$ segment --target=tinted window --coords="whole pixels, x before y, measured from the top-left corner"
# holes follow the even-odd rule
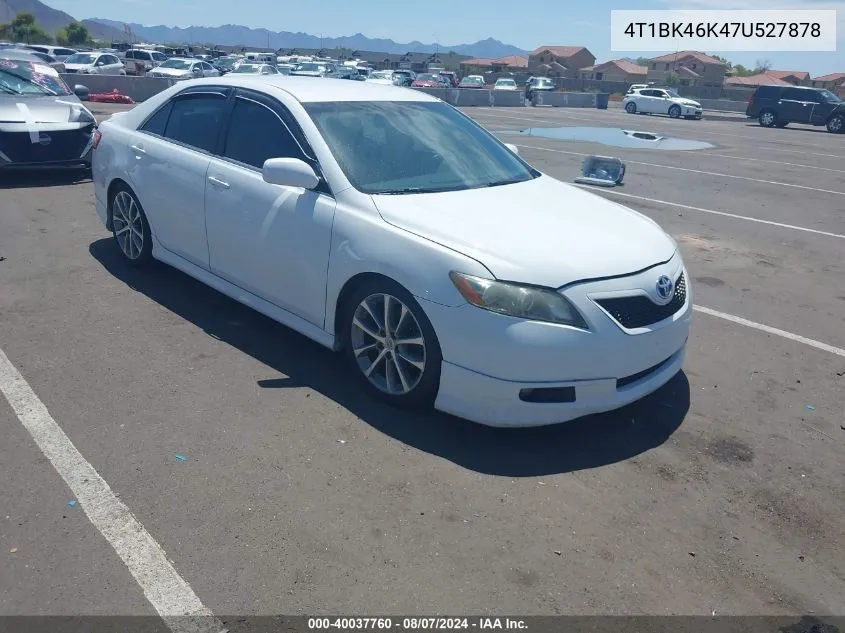
[[[69,56],[75,54],[76,51],[75,51],[71,49],[66,49],[58,48],[54,50],[54,54],[60,56]]]
[[[229,158],[260,169],[266,160],[272,158],[296,158],[305,159],[296,141],[278,116],[269,108],[250,100],[238,98],[235,104],[229,127],[224,155]]]
[[[815,101],[814,95],[810,91],[802,90],[798,88],[788,88],[783,91],[782,99],[801,101]]]
[[[157,61],[165,61],[167,58],[164,54],[160,53],[153,53],[153,59]]]
[[[173,102],[172,111],[167,124],[165,135],[168,138],[201,150],[211,151],[215,148],[217,139],[217,131],[222,123],[226,106],[226,101],[225,97],[203,94],[199,94],[178,99]]]
[[[135,57],[135,52],[130,50],[125,53],[125,59],[134,59]]]
[[[168,118],[171,111],[173,102],[169,102],[150,117],[141,129],[146,132],[160,136],[164,136],[165,129],[167,124]]]

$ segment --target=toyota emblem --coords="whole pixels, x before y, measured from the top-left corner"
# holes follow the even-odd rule
[[[662,304],[669,303],[673,295],[674,289],[674,284],[670,277],[663,275],[656,281],[656,290],[659,301]]]

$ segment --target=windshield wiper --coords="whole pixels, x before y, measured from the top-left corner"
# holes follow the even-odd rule
[[[0,89],[2,89],[8,93],[9,94],[17,95],[21,95],[24,94],[20,91],[16,89],[6,85],[2,84],[0,84]]]

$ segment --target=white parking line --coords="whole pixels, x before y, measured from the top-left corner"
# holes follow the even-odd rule
[[[482,112],[476,112],[477,116],[533,122],[562,124],[565,121],[557,120],[545,119],[534,117],[520,117]],[[709,130],[696,127],[694,133],[696,136],[704,134],[761,141],[764,143],[773,143],[776,141],[756,136],[737,135],[723,132],[716,132]],[[764,152],[772,152],[798,154],[845,159],[845,156],[826,153],[814,152],[766,147]],[[561,112],[562,115],[579,120],[601,123],[601,119],[597,117],[580,117],[569,113]],[[635,126],[619,126],[628,129],[635,129]],[[662,123],[675,120],[669,119],[659,121]],[[681,122],[683,126],[689,122]]]
[[[599,194],[606,194],[624,197],[659,204],[676,207],[692,211],[715,215],[773,226],[786,229],[810,233],[841,239],[845,239],[845,235],[804,227],[793,225],[720,211],[692,206],[680,203],[673,202],[620,192],[610,189],[579,184],[575,183],[574,186],[591,190]]]
[[[719,177],[741,180],[787,187],[845,196],[845,192],[824,189],[802,185],[754,178],[732,174],[727,174],[660,164],[629,160],[624,160],[628,164],[633,164],[694,173]],[[542,147],[517,144],[517,147],[584,157],[592,155],[587,153],[575,152]]]
[[[694,305],[693,309],[698,312],[739,324],[806,345],[841,357],[845,357],[845,349],[840,348],[786,331],[775,328],[756,322],[752,321],[733,315],[702,306]]]
[[[707,152],[706,155],[715,157],[726,158],[736,160],[741,160],[745,162],[753,162],[797,167],[810,169],[814,171],[823,171],[839,173],[845,173],[845,170],[823,167],[786,162],[761,159],[732,155]]]
[[[106,482],[76,448],[4,352],[0,349],[0,389],[20,421],[43,453],[68,486],[93,525],[111,545],[142,589],[145,596],[173,633],[218,633],[224,630],[223,625],[201,601],[188,584],[178,573],[168,560],[166,553],[133,515],[127,506],[119,500]]]

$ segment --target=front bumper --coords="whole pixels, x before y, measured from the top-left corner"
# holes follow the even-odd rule
[[[689,106],[682,106],[682,116],[688,116],[692,117],[701,118],[703,113],[703,109],[699,107]]]
[[[83,167],[90,166],[95,124],[59,131],[45,128],[45,131],[23,132],[0,132],[0,169],[13,168],[22,168]]]
[[[622,407],[643,397],[663,386],[682,369],[691,320],[692,296],[688,286],[683,303],[675,313],[657,322],[635,329],[625,329],[595,301],[648,293],[662,274],[675,279],[687,274],[678,255],[671,261],[633,276],[578,284],[562,291],[580,310],[590,326],[589,332],[561,325],[520,320],[495,314],[472,306],[447,307],[423,301],[423,306],[438,336],[443,355],[440,385],[435,408],[489,426],[534,426],[552,424]]]

